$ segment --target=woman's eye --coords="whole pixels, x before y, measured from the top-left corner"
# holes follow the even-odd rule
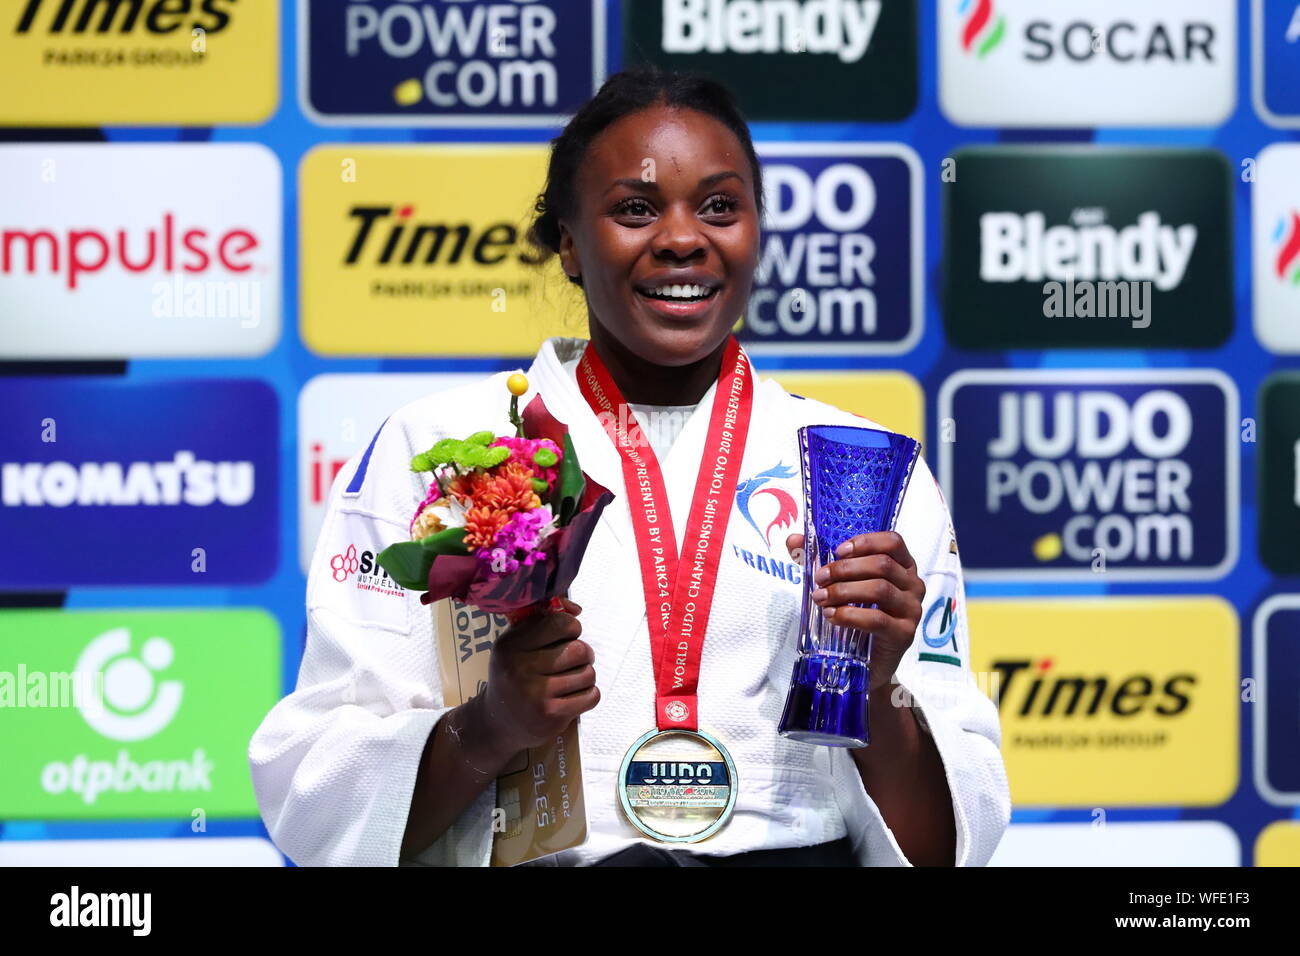
[[[646,200],[634,197],[622,201],[615,208],[616,214],[634,218],[649,217],[652,213],[652,209]]]
[[[718,216],[725,216],[734,213],[739,205],[735,198],[724,195],[719,195],[710,198],[706,201],[703,212],[707,215]]]

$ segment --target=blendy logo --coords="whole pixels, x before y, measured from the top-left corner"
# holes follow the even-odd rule
[[[913,0],[659,0],[623,0],[623,47],[628,66],[654,65],[670,69],[707,72],[738,92],[750,120],[899,121],[914,111],[917,99],[917,10]]]
[[[1235,105],[1236,21],[1234,5],[1198,0],[1151,0],[1135,5],[1125,0],[1096,0],[1043,4],[1034,0],[940,0],[941,99],[945,110],[956,122],[972,125],[1050,126],[1131,125],[1215,125],[1225,120]]]
[[[349,544],[346,549],[331,556],[329,564],[333,580],[341,584],[351,584],[357,591],[370,592],[393,597],[404,597],[405,592],[378,563],[376,553],[370,550],[358,550],[355,545]]]
[[[764,239],[741,335],[750,351],[896,354],[911,348],[921,333],[921,210],[919,161],[911,149],[899,143],[847,148],[842,144],[763,145],[761,149],[765,194]]]
[[[1300,548],[1295,544],[1300,536],[1300,373],[1284,372],[1271,375],[1260,388],[1256,402],[1259,413],[1259,429],[1256,467],[1260,476],[1258,500],[1258,550],[1263,563],[1274,574],[1287,575],[1300,574]]]
[[[959,441],[940,444],[940,476],[968,541],[972,535],[986,543],[976,553],[968,549],[966,567],[970,577],[1061,578],[1105,580],[1106,576],[1196,580],[1220,578],[1235,562],[1237,541],[1236,393],[1226,375],[1209,370],[1127,372],[1082,370],[1067,372],[963,372],[951,377],[940,390],[940,417],[962,423]]]
[[[317,122],[352,125],[380,124],[477,126],[487,122],[512,122],[536,125],[556,123],[592,95],[604,73],[604,0],[517,0],[513,3],[440,0],[436,2],[397,2],[393,0],[354,0],[342,5],[333,0],[301,0],[298,14],[303,23],[304,109]]]
[[[1233,318],[1230,179],[1225,157],[1211,150],[1106,149],[1084,152],[1054,147],[960,148],[950,159],[955,178],[945,186],[943,303],[945,321],[953,343],[967,348],[1134,347],[1212,347],[1230,336]]]

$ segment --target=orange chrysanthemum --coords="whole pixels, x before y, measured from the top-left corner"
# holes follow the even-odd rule
[[[498,534],[510,519],[512,512],[479,506],[471,508],[466,515],[464,544],[471,551],[490,546]]]

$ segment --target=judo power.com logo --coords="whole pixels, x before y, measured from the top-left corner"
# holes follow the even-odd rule
[[[151,636],[133,650],[131,634],[128,628],[117,628],[96,636],[83,650],[76,664],[76,673],[82,681],[102,683],[104,699],[77,706],[87,726],[103,738],[120,743],[139,743],[155,738],[167,729],[179,712],[184,698],[183,682],[167,676],[174,664],[174,646],[164,637]],[[212,765],[201,748],[185,759],[137,761],[124,746],[113,760],[95,759],[83,752],[67,760],[54,760],[43,767],[40,779],[42,790],[52,795],[75,794],[88,806],[107,793],[209,790]]]

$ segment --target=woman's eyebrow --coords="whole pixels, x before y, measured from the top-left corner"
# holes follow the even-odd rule
[[[658,192],[658,184],[656,180],[647,180],[637,177],[626,177],[614,180],[606,190],[607,193],[621,186],[629,188]],[[699,182],[698,187],[704,189],[710,188],[725,180],[733,178],[743,182],[743,177],[737,172],[733,170],[724,170],[702,178]]]

